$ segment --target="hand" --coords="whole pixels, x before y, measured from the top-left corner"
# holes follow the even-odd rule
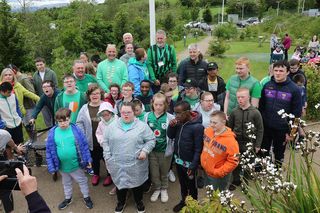
[[[141,151],[138,157],[139,160],[145,160],[147,156],[146,152],[145,151]]]
[[[0,182],[8,177],[7,175],[1,175],[0,178]]]
[[[259,152],[261,148],[259,147],[255,147],[255,153],[258,153]]]
[[[178,124],[178,120],[176,119],[172,119],[169,123],[170,126],[173,127],[177,125]]]
[[[25,146],[23,144],[19,144],[18,147],[17,145],[15,149],[14,149],[17,153],[18,155],[22,155],[25,151]]]
[[[87,168],[92,168],[92,164],[90,163],[89,162]]]
[[[30,119],[29,122],[29,124],[34,125],[35,123],[35,119]]]
[[[18,168],[15,169],[15,170],[17,174],[16,176],[18,180],[18,183],[20,187],[22,193],[26,196],[36,191],[37,191],[37,182],[35,177],[34,176],[30,176],[28,168],[24,165],[23,166],[23,174],[22,171]]]
[[[285,142],[287,143],[291,141],[293,141],[293,136],[291,136],[288,134],[286,134]]]
[[[158,86],[160,85],[160,82],[157,78],[154,82],[155,85]]]

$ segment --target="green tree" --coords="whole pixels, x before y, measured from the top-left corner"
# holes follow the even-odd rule
[[[204,21],[208,23],[211,23],[213,18],[211,12],[210,8],[208,7],[207,6],[203,12],[203,15],[202,16]]]
[[[124,11],[125,10],[121,10],[115,15],[113,27],[114,31],[114,37],[118,43],[122,41],[122,37],[125,32],[129,32],[130,31],[129,16],[128,12]]]
[[[193,6],[193,1],[191,0],[180,0],[181,5],[184,6],[188,7],[189,8]]]
[[[19,29],[18,25],[17,20],[10,11],[10,7],[5,0],[0,1],[0,67],[2,68],[10,63],[14,63],[19,67],[23,66],[26,58],[27,51],[25,45],[25,40]]]
[[[191,16],[192,21],[196,21],[198,18],[200,10],[198,7],[193,7],[191,10],[190,14]]]
[[[169,32],[170,31],[175,27],[175,23],[173,15],[170,13],[168,14],[167,14],[163,21],[163,26],[165,30],[165,31]]]

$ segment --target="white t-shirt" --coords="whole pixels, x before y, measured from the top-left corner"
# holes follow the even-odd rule
[[[43,82],[44,78],[45,72],[39,72],[40,76]]]
[[[196,111],[200,112],[202,115],[202,124],[206,129],[210,124],[210,114],[215,111],[219,111],[221,108],[220,104],[214,103],[212,110],[211,110],[207,112],[203,110],[200,104],[197,106]]]
[[[0,150],[4,150],[5,149],[8,142],[10,141],[11,137],[10,133],[8,131],[1,129],[0,130]]]

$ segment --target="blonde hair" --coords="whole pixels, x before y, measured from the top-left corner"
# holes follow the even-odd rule
[[[156,98],[161,99],[163,100],[164,106],[164,112],[167,112],[168,106],[167,99],[166,101],[166,96],[164,94],[160,93],[156,93],[153,97],[151,101],[151,108],[153,112],[154,110],[153,104]]]
[[[0,81],[3,82],[4,75],[8,72],[11,72],[13,76],[13,83],[16,83],[17,81],[16,75],[15,74],[13,70],[9,68],[6,68],[2,70],[0,77]],[[12,83],[11,81],[10,83]]]

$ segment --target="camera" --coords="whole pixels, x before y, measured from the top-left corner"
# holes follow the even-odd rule
[[[20,190],[20,188],[16,177],[16,173],[15,168],[19,168],[23,173],[23,161],[15,160],[14,161],[10,160],[6,160],[4,161],[0,161],[0,175],[7,175],[8,177],[2,181],[0,183],[0,190]],[[29,172],[31,172],[30,170],[29,168]]]

